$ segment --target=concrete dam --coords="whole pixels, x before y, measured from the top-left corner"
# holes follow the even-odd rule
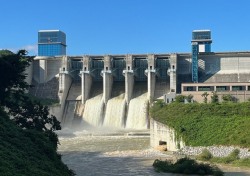
[[[202,102],[202,98],[201,94],[205,91],[209,93],[216,90],[219,96],[228,93],[234,93],[240,101],[247,101],[250,97],[250,52],[225,52],[215,53],[212,52],[199,54],[198,66],[199,76],[199,83],[192,83],[192,57],[190,53],[158,54],[119,55],[67,56],[45,57],[36,57],[29,70],[30,79],[35,87],[30,90],[30,93],[36,96],[45,98],[56,99],[60,101],[60,107],[51,107],[53,113],[62,123],[64,127],[70,127],[82,124],[85,126],[104,126],[134,129],[144,129],[149,127],[148,118],[148,107],[155,99],[164,99],[166,94],[170,92],[175,93],[181,93],[185,95],[192,94],[195,100]]]
[[[149,104],[170,91],[175,92],[176,88],[176,54],[156,55],[149,54],[147,55],[127,55],[83,56],[68,56],[53,58],[37,57],[32,66],[38,69],[33,68],[34,79],[45,85],[50,82],[58,80],[58,94],[61,106],[61,112],[56,116],[60,116],[63,127],[74,128],[79,126],[90,127],[98,127],[102,126],[116,128],[139,129],[145,129],[149,128],[148,111]],[[58,69],[58,73],[54,72]]]

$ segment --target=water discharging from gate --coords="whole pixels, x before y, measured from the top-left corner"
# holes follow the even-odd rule
[[[135,83],[134,88],[133,96],[129,104],[128,113],[126,124],[126,128],[133,129],[146,129],[147,127],[148,122],[147,115],[148,104],[147,95],[147,83],[142,82],[140,83]]]
[[[103,126],[120,128],[124,128],[125,122],[124,124],[124,120],[126,112],[126,105],[124,97],[125,93],[124,87],[124,83],[120,83],[114,82],[113,84],[112,95],[111,93],[112,98],[108,101],[105,114]]]
[[[102,99],[102,86],[100,82],[99,84],[95,83],[92,87],[92,91],[90,99],[86,100],[83,116],[83,125],[99,126],[112,127],[117,128],[140,129],[147,129],[148,125],[148,121],[147,116],[148,112],[147,107],[148,109],[147,92],[147,82],[135,82],[134,88],[133,95],[128,108],[126,104],[124,97],[125,93],[125,84],[120,82],[114,82],[112,90],[111,99],[107,103],[106,108]]]
[[[104,103],[102,100],[102,84],[96,83],[94,83],[92,87],[91,98],[86,101],[83,116],[83,125],[85,126],[87,125],[98,126],[102,125],[103,120],[103,113]]]

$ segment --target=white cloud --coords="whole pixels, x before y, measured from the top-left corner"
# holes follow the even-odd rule
[[[36,44],[32,45],[27,45],[21,48],[22,49],[23,49],[27,50],[30,55],[37,55],[38,51],[38,45]]]
[[[0,47],[0,50],[4,49],[9,50],[15,53],[19,50],[24,49],[29,52],[27,53],[30,55],[37,55],[38,53],[38,45],[36,44],[32,44],[34,45],[26,45],[21,47],[13,48],[3,48],[1,49]]]

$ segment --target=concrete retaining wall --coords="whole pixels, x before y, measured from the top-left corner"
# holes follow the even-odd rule
[[[61,120],[61,106],[59,105],[55,106],[49,106],[49,110],[50,108],[49,112],[50,114],[55,116],[57,119],[57,120],[61,122],[62,118]]]
[[[46,81],[48,81],[55,77],[55,74],[56,76],[59,72],[59,70],[62,66],[62,61],[60,57],[59,59],[47,60],[47,74]]]
[[[25,81],[27,83],[30,85],[32,84],[33,70],[33,62],[31,62],[29,66],[26,68],[25,73],[26,76]]]
[[[182,140],[178,140],[176,137],[174,129],[171,128],[166,125],[156,121],[154,119],[150,118],[150,143],[151,147],[157,148],[161,146],[160,143],[165,142],[166,142],[166,147],[168,151],[176,151],[184,147],[184,144]]]

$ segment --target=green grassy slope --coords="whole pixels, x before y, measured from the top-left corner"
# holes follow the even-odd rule
[[[173,103],[165,106],[162,102],[157,102],[150,110],[150,114],[154,119],[167,125],[174,128],[176,131],[177,135],[182,137],[186,145],[197,146],[224,145],[232,145],[237,146],[246,147],[250,148],[250,102],[242,103],[233,103],[211,104],[196,104],[198,103],[191,104]]]
[[[45,134],[35,131],[27,130],[23,130],[16,126],[0,108],[0,175],[7,176],[25,176],[29,175],[44,176],[54,176],[58,175],[63,176],[73,175],[71,171],[61,162],[60,155],[57,154],[55,147]]]

